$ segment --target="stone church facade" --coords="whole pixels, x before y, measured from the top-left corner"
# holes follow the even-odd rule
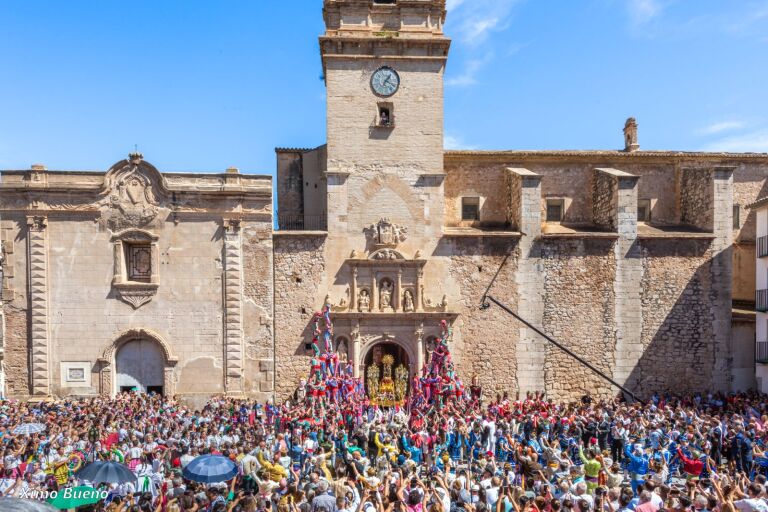
[[[623,151],[444,151],[443,146],[443,77],[451,43],[443,31],[445,0],[324,0],[326,30],[319,42],[327,91],[327,144],[317,148],[277,148],[276,206],[271,178],[229,170],[220,174],[162,173],[135,153],[103,173],[48,171],[41,167],[2,173],[0,185],[0,236],[3,252],[3,366],[7,396],[110,394],[133,388],[187,396],[218,394],[287,398],[308,373],[313,313],[330,303],[338,349],[360,375],[386,351],[415,373],[423,366],[443,319],[452,325],[451,352],[466,383],[474,373],[487,392],[543,390],[555,398],[573,398],[588,392],[604,395],[617,391],[497,308],[479,310],[480,299],[494,277],[491,294],[639,395],[656,390],[746,389],[754,386],[754,215],[744,207],[766,193],[767,154],[705,153],[639,150],[636,121],[625,123]]]

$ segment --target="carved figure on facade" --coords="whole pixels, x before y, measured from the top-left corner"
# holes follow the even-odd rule
[[[364,288],[360,290],[358,300],[358,312],[370,312],[370,294],[368,290]]]
[[[413,312],[415,308],[414,307],[414,303],[413,296],[412,292],[407,288],[404,293],[403,300],[403,311],[408,312]]]
[[[393,285],[391,281],[387,279],[383,279],[381,282],[380,293],[380,306],[382,310],[390,309],[392,306],[392,301]]]
[[[371,254],[371,259],[380,260],[401,260],[405,259],[402,254],[392,249],[381,249]]]
[[[383,218],[377,223],[371,225],[364,230],[367,238],[376,246],[394,246],[401,242],[404,242],[407,238],[407,229],[406,227],[393,224],[388,218]]]

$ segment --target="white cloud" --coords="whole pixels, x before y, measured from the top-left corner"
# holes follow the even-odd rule
[[[633,25],[642,25],[649,22],[660,14],[662,7],[658,0],[626,0],[626,5],[629,16]]]
[[[477,75],[484,65],[490,60],[490,56],[488,54],[486,57],[479,59],[470,59],[461,73],[457,76],[453,76],[445,80],[445,85],[451,87],[467,87],[477,83]]]
[[[740,129],[744,127],[744,123],[740,121],[730,120],[732,121],[725,121],[711,124],[698,130],[697,129],[697,133],[703,135],[712,135],[720,133],[727,131],[736,130]]]
[[[727,137],[707,145],[704,149],[705,151],[726,152],[768,152],[768,130],[760,130],[753,132],[736,136]]]
[[[463,43],[471,46],[482,44],[494,32],[504,30],[507,26],[513,6],[521,0],[448,0],[447,7],[450,12],[447,19],[449,26],[448,32],[454,33]]]
[[[465,2],[465,0],[447,0],[446,8],[448,11],[452,11],[457,8]]]
[[[444,135],[444,149],[449,150],[470,150],[475,149],[477,147],[466,144],[460,137],[446,133]]]

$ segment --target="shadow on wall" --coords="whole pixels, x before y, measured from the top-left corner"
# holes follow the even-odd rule
[[[656,393],[712,390],[715,377],[716,348],[714,334],[713,301],[717,300],[717,276],[712,273],[718,266],[722,269],[732,256],[730,248],[710,260],[709,240],[679,240],[672,244],[663,240],[644,240],[642,244],[643,265],[642,292],[642,335],[643,351],[625,386],[641,397]],[[730,297],[722,297],[730,308]]]

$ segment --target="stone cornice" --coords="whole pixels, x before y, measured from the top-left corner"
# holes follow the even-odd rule
[[[271,199],[272,189],[272,176],[223,173],[211,174],[183,173],[161,173],[163,192],[182,193],[186,195],[225,196],[234,196]],[[28,170],[0,170],[0,191],[81,192],[100,192],[104,190],[107,173],[96,171],[50,171]]]
[[[593,161],[597,159],[620,159],[628,161],[665,160],[670,160],[674,162],[706,159],[710,161],[736,161],[743,160],[763,162],[768,163],[768,153],[741,153],[707,152],[663,151],[643,151],[627,152],[619,150],[503,150],[496,151],[490,150],[485,151],[477,150],[448,150],[443,153],[446,161],[478,160],[483,161],[493,160],[498,161],[504,161],[524,159],[547,160],[574,160]]]

